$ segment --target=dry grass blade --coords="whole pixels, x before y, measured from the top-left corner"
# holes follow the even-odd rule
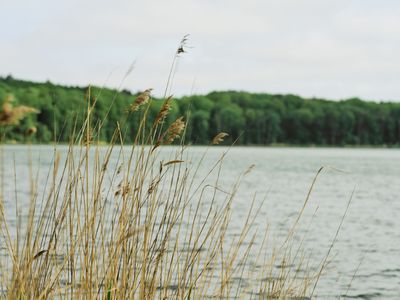
[[[117,245],[119,245],[130,238],[134,237],[135,236],[142,232],[143,232],[144,228],[145,227],[142,227],[135,229],[130,232],[124,236],[120,238],[118,242],[117,241]]]
[[[250,173],[255,167],[257,165],[253,164],[252,165],[251,164],[245,172],[244,175],[246,175]]]
[[[164,164],[162,165],[164,166],[168,166],[169,165],[182,163],[185,161],[181,160],[173,160],[168,162]]]
[[[47,252],[49,250],[43,250],[39,251],[36,255],[35,253],[34,257],[31,259],[34,260],[38,258]]]

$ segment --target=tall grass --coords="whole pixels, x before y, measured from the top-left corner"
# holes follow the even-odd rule
[[[240,182],[252,169],[242,171],[233,187],[220,187],[220,174],[226,153],[210,164],[212,168],[202,177],[199,171],[207,158],[206,151],[194,166],[190,161],[190,157],[184,144],[185,118],[181,117],[170,124],[164,124],[173,98],[167,97],[155,121],[149,125],[147,114],[152,101],[150,89],[142,93],[133,101],[128,113],[123,114],[108,145],[104,146],[99,140],[102,122],[94,123],[92,118],[97,99],[94,103],[88,89],[86,117],[82,127],[73,130],[65,156],[61,156],[55,145],[53,163],[48,174],[44,192],[39,192],[39,183],[31,166],[29,206],[25,214],[21,214],[17,184],[15,189],[16,223],[10,222],[4,208],[4,199],[12,196],[4,193],[4,186],[17,182],[17,178],[3,178],[0,199],[0,242],[2,254],[0,258],[0,294],[3,299],[46,299],[50,298],[73,299],[156,299],[253,298],[284,298],[310,296],[321,273],[312,274],[308,267],[308,257],[302,250],[301,245],[293,243],[293,233],[302,212],[282,245],[273,248],[268,239],[268,228],[255,224],[259,205],[250,195],[247,217],[243,220],[232,220],[232,207]],[[141,114],[137,133],[127,132],[124,125],[132,114]],[[167,159],[163,153],[163,147],[179,141],[179,145]],[[243,224],[234,238],[227,235],[233,223]],[[124,140],[126,134],[134,135],[134,143],[125,147]],[[220,143],[227,134],[219,133],[209,145]],[[211,184],[208,178],[215,178]],[[178,48],[177,55],[183,52]]]
[[[247,171],[242,174],[229,192],[219,185],[219,174],[223,165],[224,155],[214,163],[204,177],[200,177],[199,170],[207,156],[203,156],[197,165],[192,166],[185,145],[178,146],[168,159],[161,157],[164,145],[171,143],[184,133],[185,123],[182,117],[163,129],[165,107],[171,100],[167,100],[154,124],[146,127],[146,116],[151,100],[141,108],[142,120],[133,145],[123,146],[123,127],[118,126],[110,145],[103,146],[93,133],[91,115],[95,107],[88,102],[87,118],[83,127],[73,136],[64,157],[55,148],[54,161],[48,176],[45,192],[39,195],[37,179],[32,174],[29,205],[24,229],[21,221],[11,226],[2,203],[0,212],[1,230],[1,244],[6,250],[0,265],[2,295],[9,299],[44,298],[97,298],[114,299],[137,298],[141,299],[166,298],[198,299],[207,296],[221,298],[245,296],[284,298],[288,296],[305,296],[313,278],[298,271],[306,266],[298,249],[294,250],[288,240],[277,253],[268,251],[267,229],[255,227],[254,222],[259,207],[250,201],[248,215],[235,239],[226,237],[231,223],[239,221],[231,219],[232,205],[237,190]],[[212,142],[220,142],[225,134],[219,134]],[[245,285],[244,278],[254,279],[254,283]],[[211,184],[206,179],[214,174],[215,182]],[[21,208],[16,208],[17,219],[21,219]],[[295,264],[299,270],[284,268]],[[278,264],[282,266],[278,271],[273,267]],[[258,241],[258,249],[254,248],[254,241]]]

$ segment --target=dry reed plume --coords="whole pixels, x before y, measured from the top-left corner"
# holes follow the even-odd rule
[[[223,142],[225,137],[229,136],[229,134],[224,132],[220,132],[222,133],[218,133],[214,138],[213,137],[212,144],[216,145],[222,142]]]
[[[183,121],[183,117],[180,117],[170,125],[168,129],[167,128],[166,137],[164,143],[167,144],[171,144],[175,139],[179,138],[185,127],[185,122]]]
[[[148,89],[138,95],[135,100],[130,107],[130,110],[133,112],[138,110],[141,105],[147,104],[151,97],[151,93],[152,89]]]
[[[2,109],[0,112],[0,126],[9,125],[17,125],[21,119],[22,119],[27,115],[33,113],[38,113],[38,110],[34,109],[34,108],[22,105],[14,107],[13,107],[12,103],[13,99],[10,95],[5,98],[3,102]]]
[[[156,118],[154,123],[157,125],[163,122],[168,114],[171,108],[172,95],[171,97],[170,95],[164,102]]]

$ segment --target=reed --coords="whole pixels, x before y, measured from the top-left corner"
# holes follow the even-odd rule
[[[273,248],[269,243],[268,228],[255,224],[260,203],[250,198],[247,216],[244,220],[232,220],[233,203],[241,182],[253,166],[241,173],[233,187],[220,187],[220,175],[226,153],[212,163],[212,167],[201,177],[199,170],[208,156],[205,152],[196,166],[192,164],[183,139],[186,122],[183,115],[164,129],[164,123],[171,107],[172,97],[166,97],[158,116],[152,124],[148,124],[147,113],[152,101],[150,88],[135,99],[117,125],[112,138],[106,147],[98,140],[102,126],[92,120],[97,100],[92,102],[89,88],[87,96],[86,118],[82,127],[71,132],[70,142],[62,158],[58,146],[54,146],[54,157],[43,192],[39,193],[38,180],[30,166],[30,198],[26,213],[22,215],[17,186],[15,193],[17,223],[10,222],[3,205],[5,199],[4,186],[12,183],[12,178],[3,179],[0,197],[0,242],[2,254],[0,258],[0,297],[10,299],[202,299],[208,297],[223,299],[228,298],[279,299],[308,297],[322,272],[312,274],[308,268],[308,258],[299,245],[293,242],[293,231],[289,232],[283,244]],[[124,124],[134,114],[141,114],[137,133],[125,132]],[[226,236],[233,222],[243,222],[242,226],[234,238]],[[179,144],[166,158],[162,148],[173,143]],[[227,134],[221,132],[210,142],[210,146],[220,143]],[[134,143],[128,146],[124,144],[124,134],[134,134]],[[174,57],[184,53],[185,38]]]
[[[184,132],[185,123],[182,117],[173,122],[164,130],[160,125],[167,111],[163,105],[160,115],[152,126],[146,127],[146,112],[151,100],[136,112],[142,113],[141,128],[136,134],[135,143],[125,147],[122,138],[123,127],[117,127],[114,134],[117,138],[106,147],[94,139],[90,120],[93,107],[88,105],[87,120],[77,136],[73,136],[62,160],[56,146],[54,161],[47,179],[48,183],[42,195],[37,193],[39,183],[31,177],[31,192],[25,226],[11,225],[2,205],[0,213],[1,235],[0,239],[5,248],[0,265],[2,296],[10,299],[85,298],[122,299],[129,298],[148,299],[161,298],[200,299],[206,296],[221,298],[237,297],[270,298],[282,298],[307,295],[308,288],[313,282],[312,277],[303,277],[284,265],[294,265],[302,269],[304,257],[291,256],[294,251],[289,241],[276,253],[269,251],[267,244],[267,230],[255,228],[254,221],[260,208],[252,202],[242,228],[234,239],[227,237],[227,232],[232,222],[231,215],[233,202],[241,181],[250,170],[244,171],[230,191],[223,190],[218,182],[225,155],[217,160],[203,178],[198,178],[197,172],[201,165],[191,166],[186,145],[178,146],[166,161],[161,157],[164,144],[170,144]],[[221,142],[226,133],[221,133],[214,137],[213,144]],[[246,286],[241,278],[255,279],[253,284]],[[264,240],[260,249],[255,249],[254,241]],[[216,177],[214,184],[206,183],[208,176]],[[17,220],[21,219],[20,206],[16,210]],[[278,264],[284,266],[277,272],[274,266]],[[0,197],[3,204],[5,195]]]

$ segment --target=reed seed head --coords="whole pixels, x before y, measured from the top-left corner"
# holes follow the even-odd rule
[[[171,96],[167,98],[163,104],[155,120],[155,124],[158,124],[163,122],[168,114],[171,108],[171,106],[172,96]]]
[[[167,131],[167,136],[165,142],[165,144],[171,144],[175,139],[179,137],[182,131],[184,130],[185,126],[185,122],[183,121],[183,117],[181,117],[179,118],[171,124]]]
[[[20,120],[21,120],[29,114],[32,113],[38,113],[39,111],[31,107],[22,105],[15,107],[14,108],[11,102],[12,102],[12,98],[13,97],[10,96],[6,97],[3,103],[2,109],[0,112],[0,125],[15,125],[19,124]]]
[[[150,88],[139,94],[136,98],[133,104],[131,104],[130,109],[131,112],[137,111],[139,108],[141,106],[147,103],[151,97],[151,93],[152,89]]]
[[[186,52],[186,47],[189,36],[189,34],[186,34],[182,39],[176,53],[178,55],[182,53],[186,53],[187,51]]]
[[[37,132],[37,128],[34,126],[32,126],[28,128],[26,132],[26,135],[29,136],[33,135]]]
[[[224,132],[221,132],[219,133],[213,138],[212,143],[213,144],[215,145],[220,143],[223,142],[224,138],[227,136],[229,136],[229,134]]]

